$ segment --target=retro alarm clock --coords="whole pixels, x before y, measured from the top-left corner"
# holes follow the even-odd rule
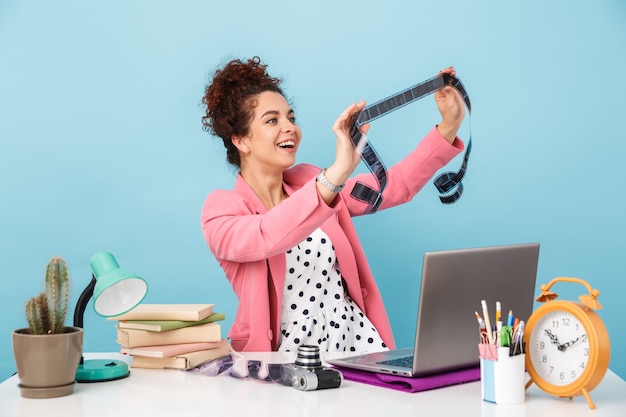
[[[602,380],[608,368],[610,356],[610,341],[605,325],[595,310],[601,309],[601,304],[597,301],[600,291],[593,288],[585,281],[579,278],[559,277],[541,286],[541,294],[535,300],[539,302],[546,302],[532,313],[527,322],[524,337],[526,348],[525,362],[530,379],[525,388],[534,383],[544,391],[555,396],[572,398],[581,395],[585,397],[591,409],[596,408],[589,394]],[[555,300],[557,294],[549,290],[557,282],[579,283],[586,287],[589,294],[584,294],[579,297],[579,301]]]

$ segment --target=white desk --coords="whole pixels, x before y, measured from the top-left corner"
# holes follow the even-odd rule
[[[346,381],[339,388],[305,392],[275,383],[266,383],[253,380],[240,380],[227,376],[209,377],[196,372],[149,370],[132,368],[130,377],[113,382],[77,384],[72,395],[51,399],[27,399],[20,396],[17,376],[13,376],[0,384],[0,417],[30,417],[39,415],[71,417],[78,416],[122,416],[145,417],[174,416],[178,417],[195,416],[318,416],[322,417],[345,416],[458,416],[533,417],[566,415],[570,417],[585,416],[603,417],[607,416],[622,417],[626,415],[626,382],[610,371],[598,387],[590,393],[596,405],[595,411],[589,408],[583,397],[577,397],[572,401],[550,397],[533,385],[528,391],[524,405],[499,406],[480,400],[480,382],[475,382],[418,393],[408,393]],[[274,353],[246,354],[247,358],[259,359],[267,363],[292,362],[293,358]],[[102,357],[102,354],[93,354],[86,357]],[[112,358],[118,355],[108,353],[105,357]]]

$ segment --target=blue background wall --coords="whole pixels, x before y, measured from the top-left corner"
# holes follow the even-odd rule
[[[40,290],[45,263],[55,254],[66,258],[73,278],[72,303],[90,278],[89,259],[98,250],[112,251],[123,268],[138,272],[151,283],[146,302],[216,302],[216,309],[227,314],[224,333],[234,317],[236,299],[201,236],[198,212],[208,191],[231,187],[234,177],[219,142],[202,131],[200,101],[209,73],[229,59],[261,55],[273,74],[283,78],[305,135],[298,159],[324,166],[334,157],[333,120],[349,103],[363,98],[372,102],[436,74],[439,69],[454,64],[473,101],[472,130],[474,145],[464,196],[456,205],[442,206],[430,184],[410,205],[355,220],[388,306],[399,346],[411,343],[423,251],[537,241],[541,243],[538,283],[563,275],[584,278],[601,291],[602,312],[612,340],[611,368],[626,378],[626,352],[623,262],[625,245],[623,165],[626,148],[623,130],[626,90],[621,73],[626,65],[626,4],[620,1],[446,2],[404,0],[399,2],[318,0],[301,4],[291,1],[110,1],[104,2],[3,0],[0,4],[0,271],[0,379],[14,372],[10,332],[25,325],[23,304]],[[439,118],[431,97],[374,123],[369,136],[388,165],[399,160]],[[90,305],[85,318],[85,351],[116,351],[114,324],[96,315]],[[556,288],[563,298],[575,299],[584,288],[565,285]],[[468,137],[469,117],[460,135]]]

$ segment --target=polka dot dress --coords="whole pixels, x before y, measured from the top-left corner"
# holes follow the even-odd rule
[[[328,236],[319,228],[304,241],[286,253],[286,263],[287,267],[281,317],[281,339],[278,351],[296,351],[299,345],[310,344],[319,346],[321,351],[349,351],[362,353],[387,349],[376,329],[352,299],[345,292],[333,245]]]

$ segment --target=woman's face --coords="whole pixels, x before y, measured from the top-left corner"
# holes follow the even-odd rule
[[[241,154],[242,164],[246,164],[263,169],[279,168],[281,171],[295,164],[296,153],[301,140],[301,131],[295,120],[295,115],[287,101],[281,94],[274,92],[263,92],[256,97],[256,106],[253,111],[253,117],[249,129],[249,134],[245,137],[233,139]]]

